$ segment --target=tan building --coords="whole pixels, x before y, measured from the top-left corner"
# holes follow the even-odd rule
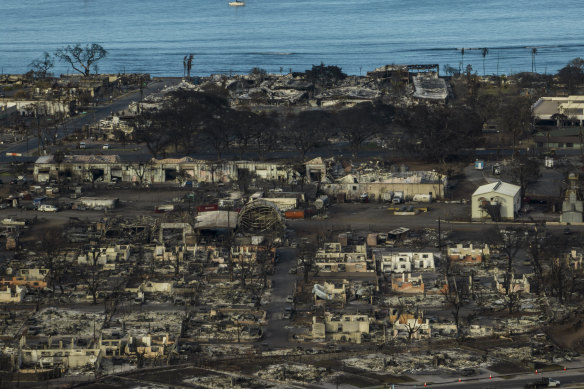
[[[564,97],[541,97],[532,105],[533,115],[538,121],[554,122],[559,125],[562,117],[568,120],[575,120],[582,126],[584,119],[584,96],[574,95]]]
[[[363,334],[369,334],[369,317],[366,315],[354,314],[356,315],[343,315],[326,312],[323,319],[319,319],[314,315],[312,328],[313,340],[321,340],[330,339],[335,341],[348,342],[361,344]]]

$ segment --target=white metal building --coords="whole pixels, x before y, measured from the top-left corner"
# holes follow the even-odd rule
[[[499,181],[481,186],[472,194],[472,209],[471,214],[473,220],[482,220],[489,218],[496,221],[501,220],[513,220],[519,211],[521,206],[520,187],[515,185]]]

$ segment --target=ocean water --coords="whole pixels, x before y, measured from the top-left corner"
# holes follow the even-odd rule
[[[414,1],[376,0],[246,0],[246,7],[229,7],[225,0],[0,0],[0,70],[4,73],[24,73],[31,61],[46,51],[51,52],[68,44],[98,42],[109,51],[108,57],[99,63],[99,72],[145,72],[157,76],[183,76],[183,55],[194,53],[193,75],[246,73],[256,66],[272,72],[304,71],[314,64],[338,65],[349,74],[362,74],[384,64],[439,64],[441,69],[447,64],[456,68],[470,64],[480,74],[511,74],[532,69],[532,47],[536,47],[535,64],[537,72],[554,73],[575,57],[584,57],[584,4],[579,0],[506,0],[418,0]],[[64,64],[57,63],[54,73],[72,72]],[[478,48],[490,49],[485,58]],[[465,47],[464,58],[459,50]]]

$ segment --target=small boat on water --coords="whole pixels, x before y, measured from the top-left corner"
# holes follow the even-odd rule
[[[231,1],[227,4],[230,6],[237,7],[241,6],[245,6],[245,2],[244,1],[240,1],[236,0],[237,1]]]

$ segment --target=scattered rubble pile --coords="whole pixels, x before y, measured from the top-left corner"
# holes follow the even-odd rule
[[[211,389],[222,388],[236,389],[255,388],[261,389],[280,388],[284,388],[281,386],[272,384],[253,378],[242,377],[237,375],[228,375],[208,373],[208,375],[195,377],[183,380],[182,382],[189,385],[195,385],[199,388],[207,388]]]
[[[261,371],[256,373],[258,377],[280,381],[286,381],[288,380],[302,382],[318,383],[326,379],[328,375],[326,368],[318,368],[311,365],[301,364],[293,364],[288,363],[284,364],[278,364],[270,365]]]
[[[433,374],[460,375],[462,371],[466,375],[474,375],[479,373],[479,369],[488,367],[494,360],[490,357],[486,358],[471,352],[456,349],[449,349],[438,351],[430,351],[426,353],[406,354],[397,353],[392,355],[378,354],[373,354],[356,358],[351,358],[343,360],[344,366],[361,369],[365,371],[370,371],[387,373],[393,375],[428,375]]]
[[[94,336],[95,328],[100,328],[103,321],[103,313],[86,312],[71,310],[67,310],[52,308],[45,308],[28,320],[30,324],[28,331],[29,334],[49,336],[54,335],[76,335],[84,337]]]

